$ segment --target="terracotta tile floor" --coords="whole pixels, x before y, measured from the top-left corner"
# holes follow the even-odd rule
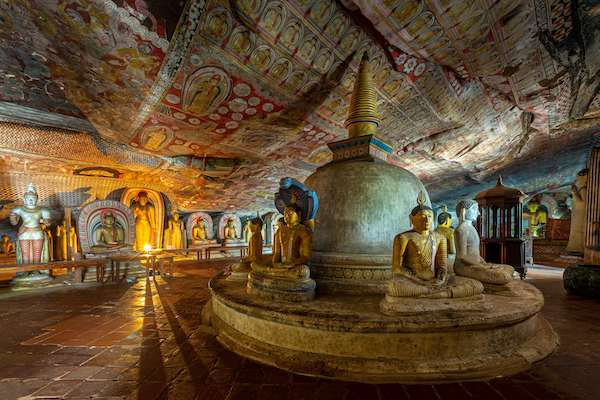
[[[206,286],[210,278],[224,269],[232,261],[216,260],[209,263],[177,265],[175,278],[159,278],[147,285],[145,279],[133,284],[128,283],[99,285],[92,283],[34,292],[10,292],[0,288],[0,400],[67,399],[131,399],[142,400],[245,399],[276,400],[329,399],[459,400],[466,399],[501,400],[600,399],[600,301],[568,295],[562,287],[562,269],[531,268],[527,281],[536,286],[545,294],[546,300],[542,313],[560,335],[561,346],[550,358],[519,374],[486,382],[473,382],[438,385],[371,385],[327,380],[295,375],[249,361],[221,348],[212,336],[198,332],[201,310],[211,295]]]

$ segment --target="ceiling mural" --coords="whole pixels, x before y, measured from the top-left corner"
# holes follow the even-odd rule
[[[0,145],[5,171],[48,169],[56,159],[55,175],[102,176],[107,179],[151,180],[164,187],[180,210],[249,212],[270,209],[280,179],[288,175],[301,181],[332,158],[326,143],[348,138],[344,125],[360,57],[367,51],[373,73],[381,122],[376,135],[393,146],[387,161],[410,170],[425,184],[434,203],[443,203],[480,192],[493,184],[501,172],[507,184],[529,193],[568,187],[584,164],[597,131],[600,112],[597,36],[600,13],[591,1],[547,0],[313,0],[277,1],[255,0],[191,0],[177,7],[167,1],[125,0],[0,0],[0,118],[0,135],[11,133]],[[16,161],[10,157],[31,156],[35,162]],[[60,143],[49,142],[59,135]]]

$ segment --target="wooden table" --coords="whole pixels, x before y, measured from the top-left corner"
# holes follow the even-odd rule
[[[44,263],[18,264],[6,264],[0,265],[0,270],[4,272],[27,272],[43,270],[49,270],[63,268],[68,268],[66,269],[89,267],[95,266],[97,270],[97,281],[99,280],[98,271],[99,269],[103,271],[107,260],[102,258],[94,258],[96,259],[91,259],[72,261],[60,261]],[[82,274],[78,273],[81,270],[77,270],[75,276],[76,283],[83,283]]]
[[[164,252],[173,253],[193,253],[197,253],[197,259],[199,260],[203,258],[202,255],[205,249],[205,245],[201,247],[188,248],[176,249],[165,249]]]
[[[210,262],[210,257],[211,251],[222,251],[224,252],[234,250],[239,250],[240,252],[240,257],[244,259],[247,255],[248,249],[248,245],[243,245],[241,246],[209,246],[205,248],[205,252],[206,260]]]

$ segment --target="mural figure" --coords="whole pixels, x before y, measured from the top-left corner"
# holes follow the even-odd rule
[[[227,16],[225,12],[220,12],[222,13],[217,13],[212,15],[209,21],[208,26],[205,30],[208,34],[218,39],[223,39],[225,36],[229,28],[228,25]]]
[[[311,10],[311,15],[315,21],[319,25],[323,25],[325,21],[329,16],[332,10],[332,0],[324,0]]]
[[[221,89],[219,86],[221,79],[221,75],[215,75],[209,79],[211,80],[200,82],[195,88],[193,96],[188,111],[193,114],[202,115],[206,114],[208,110],[214,107],[216,100],[220,97]]]
[[[300,22],[294,22],[286,27],[280,39],[282,43],[283,43],[292,49],[295,49],[297,43],[300,38],[301,34],[301,27]]]
[[[331,63],[332,55],[331,51],[327,50],[319,55],[316,60],[314,64],[315,68],[319,71],[324,73],[327,70]]]
[[[316,52],[317,38],[313,36],[309,39],[305,40],[301,46],[298,52],[298,55],[302,58],[307,61],[310,61]]]
[[[277,80],[281,80],[287,75],[289,68],[289,62],[287,61],[282,62],[284,63],[280,63],[275,66],[270,72],[270,74],[273,78]]]
[[[383,85],[384,82],[391,76],[392,68],[391,66],[387,66],[380,71],[375,78],[375,80],[379,85]]]
[[[571,188],[573,194],[572,198],[573,198],[571,209],[571,223],[569,239],[566,250],[576,254],[584,253],[585,216],[587,207],[588,197],[587,183],[589,170],[586,168],[578,173],[575,180],[575,184]]]
[[[448,15],[451,21],[455,23],[455,24],[459,23],[461,18],[465,18],[466,15],[468,15],[468,9],[472,7],[475,1],[476,0],[463,0],[465,1],[456,2],[448,11]]]
[[[240,0],[236,2],[236,3],[241,10],[249,16],[255,18],[256,18],[259,10],[262,4],[261,0]]]
[[[421,6],[421,0],[415,0],[413,1],[409,1],[400,8],[394,12],[394,15],[402,25],[406,25],[415,14],[420,10]]]
[[[287,86],[294,91],[299,89],[299,87],[303,84],[304,80],[303,74],[302,73],[298,73],[293,75],[286,81],[286,86]]]
[[[329,25],[326,30],[326,31],[333,39],[337,40],[340,36],[347,25],[348,18],[347,14],[343,13],[335,17]]]
[[[92,246],[91,249],[94,252],[107,252],[125,250],[131,250],[132,246],[125,243],[125,234],[124,229],[116,224],[116,220],[114,215],[111,211],[107,211],[105,214],[101,225],[94,230],[93,235],[97,244]]]
[[[349,34],[345,36],[340,45],[342,49],[346,51],[347,53],[351,53],[353,51],[357,44],[359,39],[360,33],[360,31],[356,28],[347,33]]]
[[[146,192],[142,191],[137,194],[137,202],[132,205],[131,209],[135,217],[136,224],[135,251],[145,251],[144,246],[149,245],[154,248],[156,233],[156,222],[154,207],[148,204],[148,196]]]
[[[13,208],[9,214],[9,220],[12,226],[16,226],[21,219],[22,224],[19,228],[18,233],[18,237],[16,249],[17,253],[17,263],[22,264],[38,263],[49,262],[49,245],[46,234],[41,225],[40,220],[46,225],[50,225],[50,212],[46,209],[37,206],[38,202],[38,196],[32,183],[30,183],[24,197],[24,205]],[[36,274],[43,275],[48,275],[41,272],[32,271],[28,274],[32,276]]]
[[[276,33],[280,26],[283,20],[283,10],[282,5],[278,4],[275,7],[269,8],[265,14],[263,21],[262,19],[262,24],[266,30],[272,33]]]
[[[9,237],[7,236],[5,232],[3,232],[0,243],[0,257],[5,257],[14,255],[16,253],[16,249],[15,244],[14,242],[9,241]]]
[[[242,30],[235,33],[230,43],[230,46],[235,52],[244,57],[248,55],[252,47],[252,44],[250,40],[250,34],[247,30]]]
[[[155,150],[155,151],[160,149],[166,145],[171,135],[167,128],[163,127],[150,127],[143,136],[145,141],[142,145],[145,149]]]
[[[271,60],[271,50],[266,47],[259,49],[255,51],[251,57],[250,62],[257,68],[262,70],[266,68],[270,64]]]

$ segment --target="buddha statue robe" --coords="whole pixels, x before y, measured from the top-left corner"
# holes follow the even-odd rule
[[[453,298],[470,297],[482,293],[484,289],[482,284],[475,280],[448,274],[446,265],[447,249],[447,240],[443,235],[430,231],[433,221],[433,211],[425,205],[424,201],[409,214],[414,229],[397,235],[394,240],[392,268],[394,275],[388,284],[386,298],[402,297],[435,299],[440,298]]]
[[[456,260],[454,266],[454,272],[459,275],[475,279],[483,283],[500,285],[509,283],[513,279],[514,269],[511,265],[487,263],[481,256],[479,252],[480,242],[479,235],[473,225],[479,213],[477,201],[469,200],[463,200],[457,204],[457,214],[459,217],[459,224],[454,233],[456,246]]]

